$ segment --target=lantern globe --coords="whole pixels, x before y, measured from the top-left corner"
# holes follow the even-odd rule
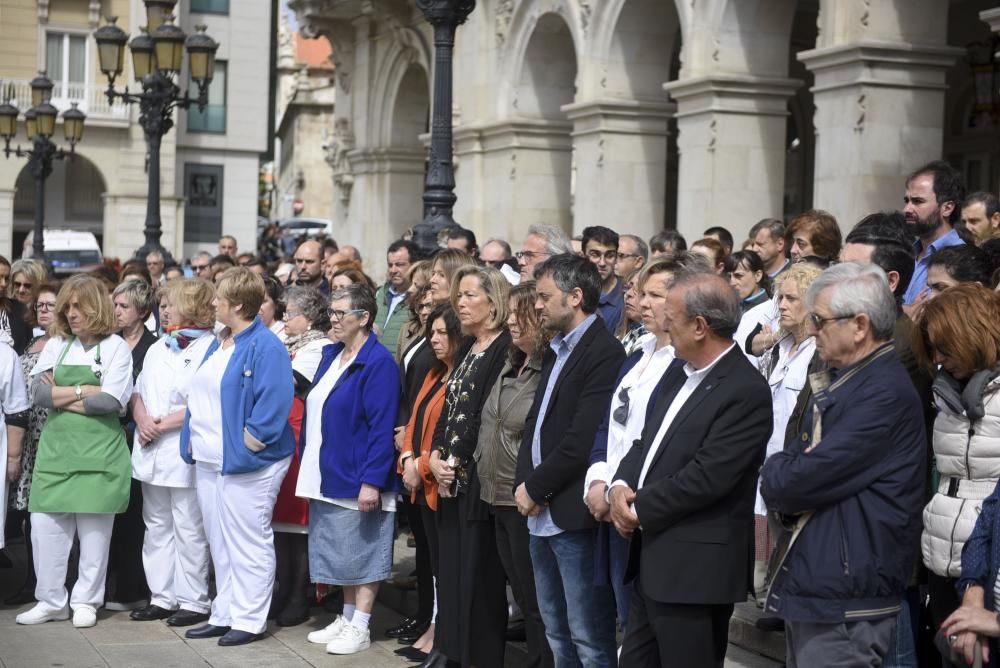
[[[29,141],[33,141],[37,133],[38,127],[38,123],[37,114],[34,108],[32,108],[25,112],[25,124],[26,134]]]
[[[58,109],[50,103],[46,102],[34,108],[37,116],[37,133],[48,138],[54,134]]]
[[[18,108],[9,103],[0,103],[0,138],[7,142],[14,137],[16,133],[17,118],[19,114]]]
[[[44,71],[40,71],[38,75],[30,83],[32,98],[32,106],[36,107],[42,104],[50,101],[54,85],[52,81],[46,76]]]
[[[135,78],[140,81],[153,72],[156,68],[154,42],[144,27],[139,34],[129,42],[129,48],[132,54],[133,66]]]
[[[109,16],[107,24],[94,31],[93,35],[98,47],[99,66],[101,71],[110,79],[120,75],[124,68],[124,55],[125,47],[128,41],[128,34],[116,25],[117,16]]]
[[[203,86],[212,80],[214,73],[215,55],[219,45],[216,41],[206,34],[206,25],[197,25],[195,33],[187,38],[185,46],[188,53],[191,78],[197,82],[202,82]]]
[[[173,13],[178,0],[144,0],[146,11],[148,28],[150,32],[154,31],[161,25],[166,22]]]
[[[63,113],[64,130],[65,138],[71,145],[75,145],[82,137],[86,116],[82,111],[78,109],[78,104],[74,101],[71,108]]]
[[[162,74],[170,75],[175,74],[181,70],[183,64],[184,44],[187,36],[182,29],[171,23],[164,23],[149,34],[154,44],[157,68]]]

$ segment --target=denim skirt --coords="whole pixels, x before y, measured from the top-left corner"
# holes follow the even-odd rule
[[[379,582],[386,579],[391,575],[393,557],[393,540],[395,513],[382,510],[363,512],[312,499],[309,510],[309,567],[311,580],[316,583],[350,586]]]

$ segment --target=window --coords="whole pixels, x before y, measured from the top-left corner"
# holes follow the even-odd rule
[[[46,37],[45,65],[47,74],[54,84],[52,98],[78,100],[86,98],[86,82],[87,62],[86,35],[52,32],[47,32]]]
[[[223,185],[223,167],[219,165],[184,164],[184,194],[187,201],[184,226],[186,242],[216,242],[221,235],[223,207],[222,193]]]
[[[191,0],[190,8],[190,12],[220,14],[229,14],[229,0]]]
[[[208,133],[226,133],[226,102],[227,66],[225,62],[216,61],[213,79],[208,88],[208,104],[202,112],[196,105],[192,105],[188,110],[187,117],[187,132]],[[189,79],[189,93],[193,98],[197,93],[197,86],[194,81]]]

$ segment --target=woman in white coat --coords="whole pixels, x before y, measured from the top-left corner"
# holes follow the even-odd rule
[[[162,289],[160,319],[166,335],[149,348],[131,400],[136,426],[132,455],[132,476],[142,484],[143,518],[146,528],[142,549],[142,561],[151,595],[149,605],[132,611],[130,618],[136,621],[166,620],[170,626],[188,626],[208,620],[211,601],[208,594],[209,549],[196,492],[194,469],[182,460],[179,453],[180,430],[183,425],[189,385],[211,342],[215,315],[213,306],[214,290],[207,281],[192,278],[173,281]]]
[[[6,517],[8,484],[17,481],[21,472],[22,441],[28,421],[28,412],[31,407],[27,395],[23,372],[18,355],[10,345],[0,342],[0,461],[7,462],[3,475],[0,479],[0,529],[4,526]],[[0,550],[4,547],[4,532],[0,531]]]
[[[926,304],[913,341],[913,348],[918,359],[929,369],[938,371],[932,389],[938,412],[934,423],[932,438],[935,464],[940,477],[937,490],[923,511],[924,530],[921,539],[922,560],[928,569],[929,608],[936,629],[959,606],[960,600],[954,584],[961,574],[962,548],[972,532],[984,500],[995,488],[1000,477],[1000,343],[1000,296],[978,284],[967,283],[947,289]]]
[[[778,306],[779,328],[774,337],[775,343],[764,351],[758,361],[761,372],[767,377],[771,389],[773,405],[773,430],[766,449],[767,457],[783,449],[786,426],[795,406],[799,394],[807,382],[809,363],[815,351],[815,339],[807,333],[808,314],[804,299],[807,290],[822,270],[812,263],[797,263],[776,278],[775,298]],[[758,486],[755,508],[755,535],[754,584],[755,592],[762,596],[766,578],[768,562],[773,545],[767,522],[767,509],[760,494]]]

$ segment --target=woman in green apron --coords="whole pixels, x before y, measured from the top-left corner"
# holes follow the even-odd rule
[[[66,281],[58,296],[52,334],[32,372],[34,402],[51,410],[42,430],[37,451],[29,509],[31,513],[37,605],[17,617],[18,624],[33,624],[68,619],[71,606],[74,626],[87,627],[96,624],[96,609],[103,604],[110,538],[115,514],[125,511],[129,499],[130,459],[119,417],[132,392],[131,354],[125,341],[111,333],[118,329],[111,302],[102,283],[91,276],[77,275]],[[70,596],[65,587],[67,564],[74,537],[80,538],[79,576]]]

